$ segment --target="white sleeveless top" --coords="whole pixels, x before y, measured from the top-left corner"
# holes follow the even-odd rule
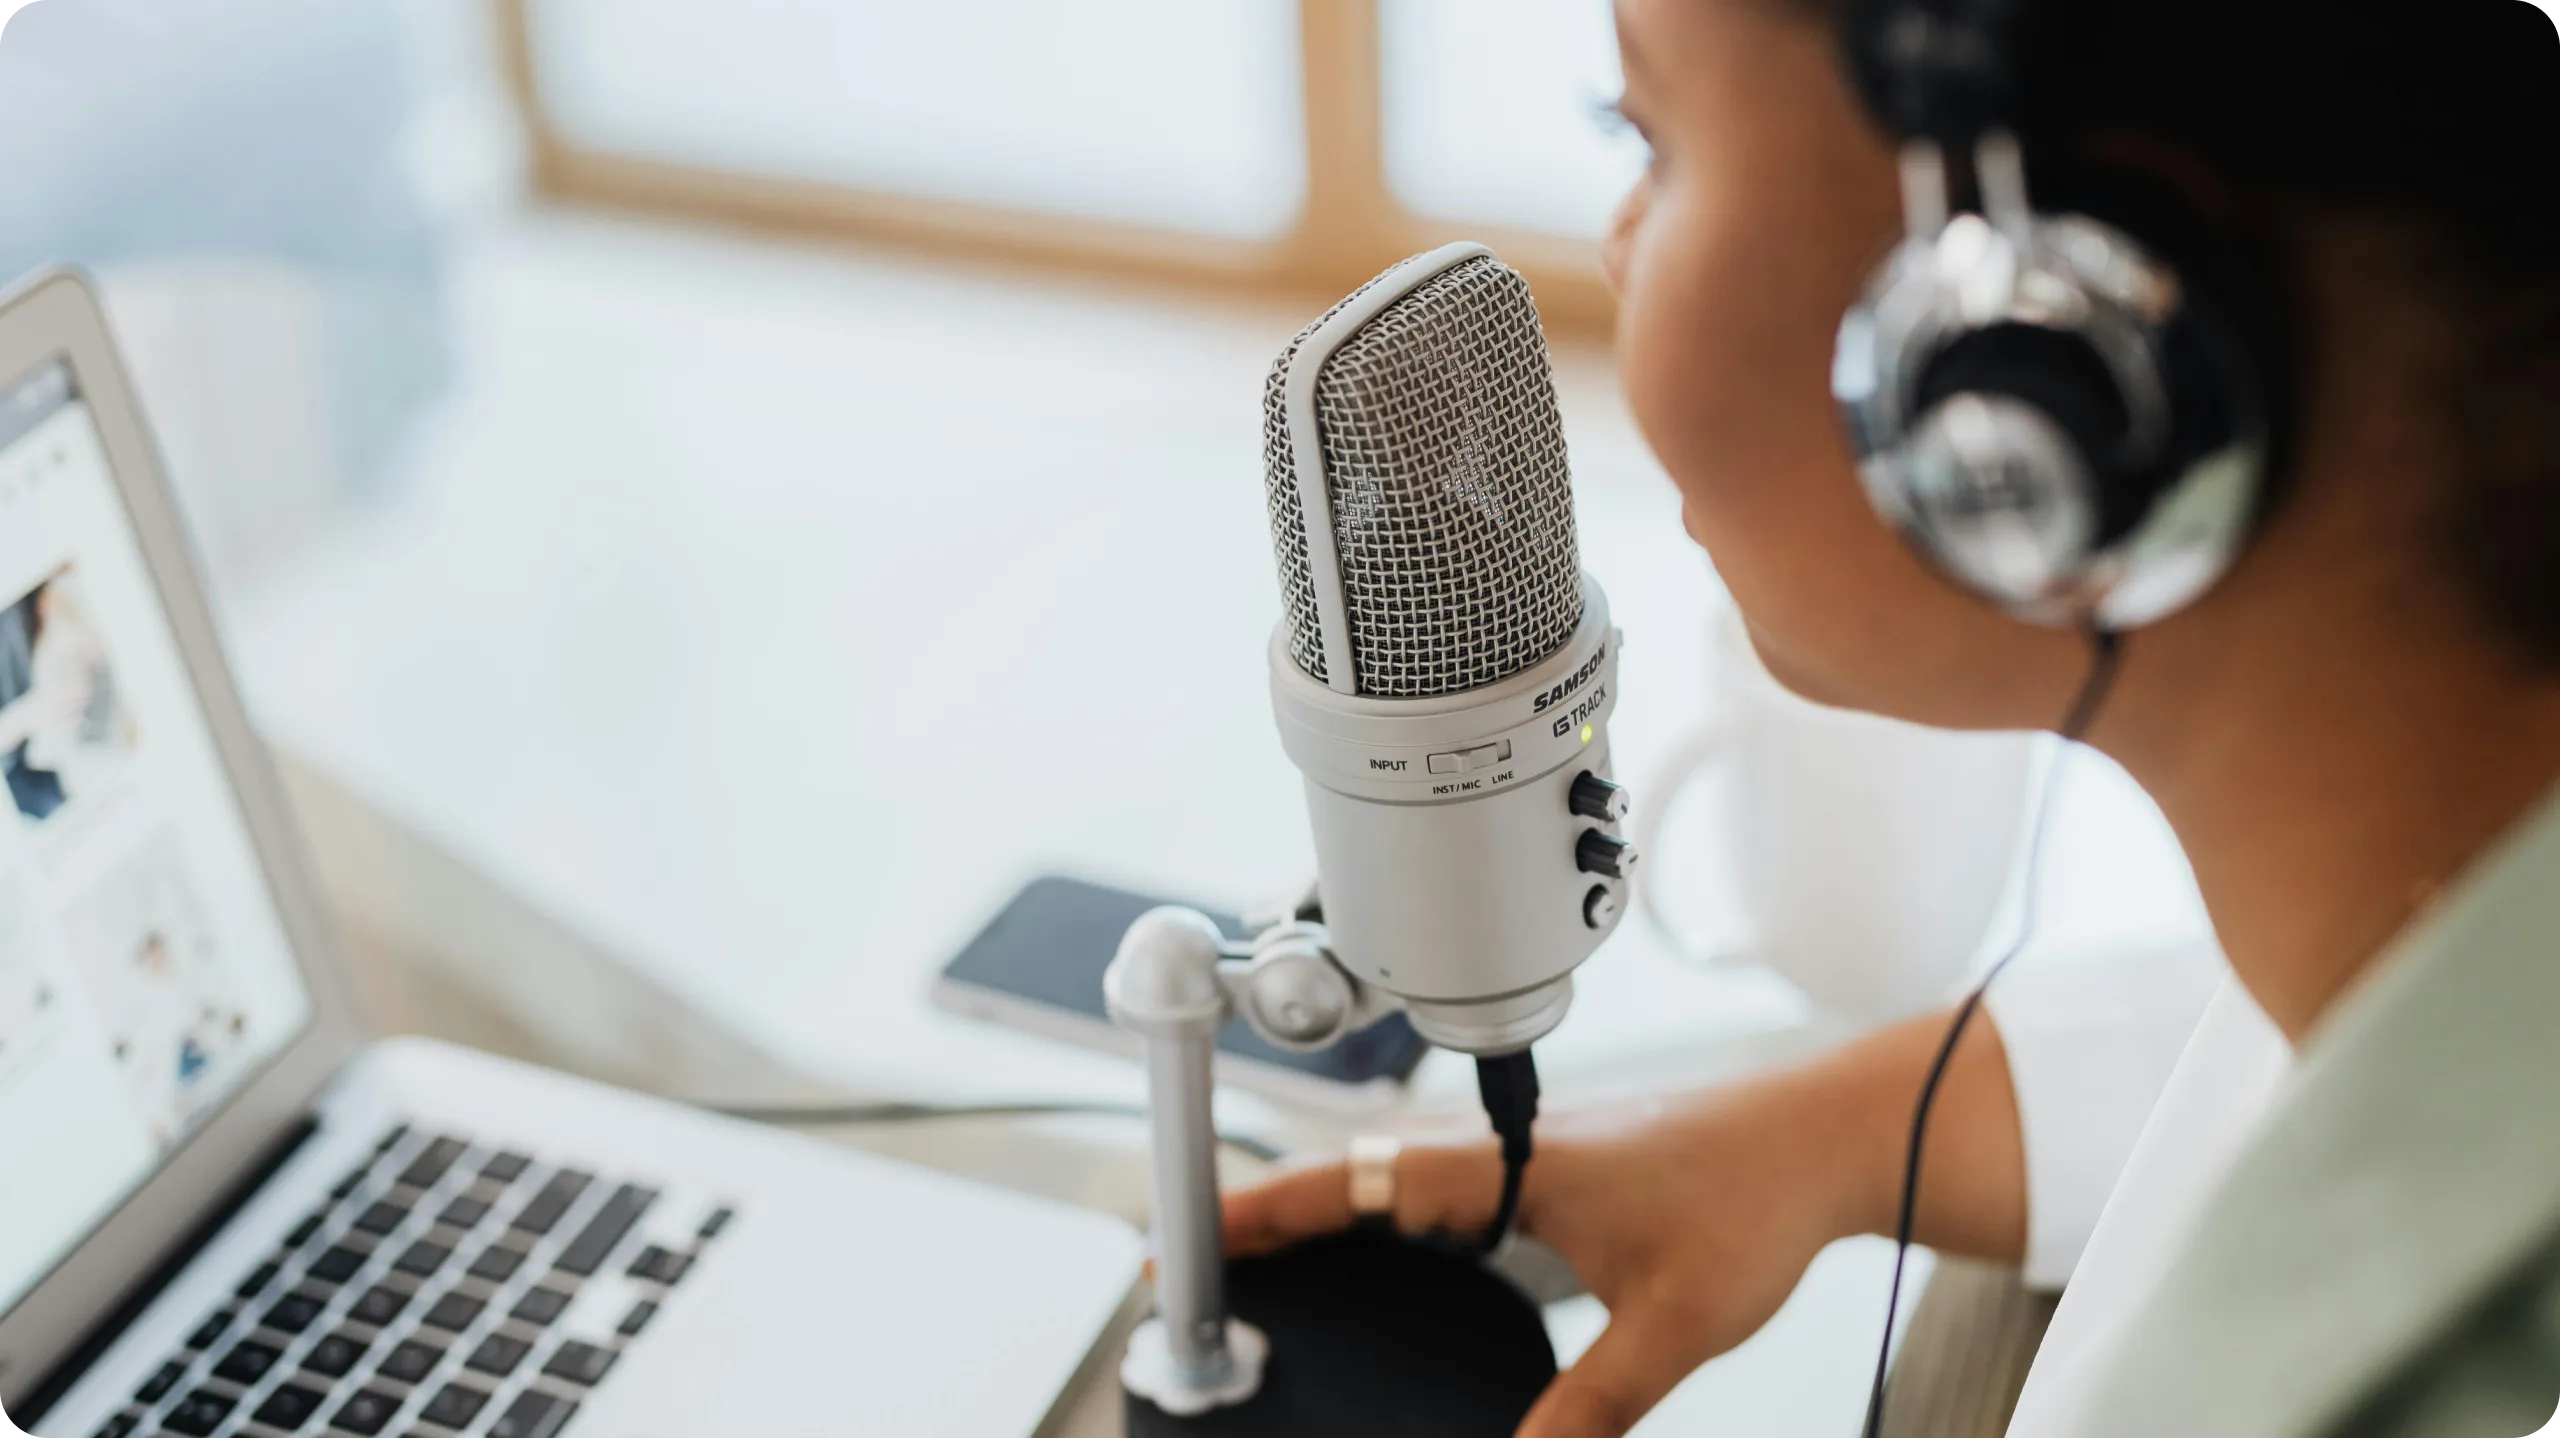
[[[2007,1430],[2009,1438],[2047,1438],[2074,1430],[2080,1406],[2149,1282],[2163,1271],[2204,1200],[2258,1125],[2291,1065],[2291,1052],[2282,1035],[2233,979],[2225,977],[2197,1023],[2077,1255],[2049,1251],[2067,1240],[2061,1214],[2050,1227],[2031,1218],[2031,1233],[2047,1240],[2045,1252],[2030,1251],[2029,1271],[2066,1264],[2069,1281]],[[2024,1045],[2012,1044],[2012,1069],[2024,1117],[2041,1108],[2050,1128],[2067,1121],[2076,1095],[2054,1090],[2107,1082],[2092,1072],[2089,1054],[2046,1056],[2031,1037]],[[2031,1213],[2040,1176],[2049,1196],[2088,1180],[2089,1155],[2069,1155],[2066,1144],[2037,1144],[2036,1124],[2028,1118]],[[2053,1173],[2055,1163],[2078,1157],[2081,1173]]]

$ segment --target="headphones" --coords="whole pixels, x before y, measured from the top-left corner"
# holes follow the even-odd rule
[[[1850,75],[1873,117],[1898,139],[1907,233],[1841,324],[1832,379],[1869,498],[1880,514],[1952,580],[2015,616],[2041,624],[2120,634],[2188,605],[2231,569],[2265,505],[2273,472],[2280,358],[2267,285],[2169,190],[2123,175],[2091,187],[2089,212],[2041,212],[2031,199],[2021,133],[2024,58],[2055,10],[2032,0],[1842,0],[1839,19]]]

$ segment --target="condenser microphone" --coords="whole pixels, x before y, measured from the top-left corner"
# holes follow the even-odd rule
[[[1298,335],[1272,368],[1265,390],[1266,487],[1285,611],[1269,649],[1275,712],[1286,751],[1305,777],[1324,921],[1335,955],[1357,977],[1403,999],[1413,1026],[1431,1042],[1480,1057],[1518,1053],[1556,1027],[1571,1003],[1571,975],[1619,922],[1636,854],[1621,832],[1628,799],[1610,779],[1608,721],[1617,697],[1618,636],[1600,586],[1581,570],[1566,447],[1544,335],[1526,282],[1481,245],[1454,244],[1387,270]]]

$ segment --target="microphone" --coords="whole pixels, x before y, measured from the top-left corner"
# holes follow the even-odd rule
[[[1459,243],[1395,265],[1297,335],[1265,384],[1265,481],[1285,613],[1268,647],[1274,713],[1285,750],[1303,774],[1317,857],[1316,899],[1240,946],[1196,912],[1157,909],[1130,926],[1104,980],[1111,1016],[1144,1041],[1155,1136],[1158,1314],[1134,1331],[1121,1370],[1130,1433],[1512,1432],[1555,1370],[1535,1306],[1485,1294],[1481,1265],[1423,1245],[1307,1246],[1240,1267],[1232,1312],[1223,1257],[1210,1099],[1212,1045],[1231,1014],[1282,1047],[1318,1048],[1400,1006],[1424,1039],[1475,1057],[1484,1109],[1500,1142],[1503,1189],[1481,1246],[1497,1250],[1517,1218],[1540,1096],[1531,1046],[1560,1023],[1572,1001],[1572,974],[1619,922],[1636,854],[1621,833],[1627,797],[1608,777],[1619,640],[1600,587],[1581,571],[1563,429],[1543,335],[1526,283],[1481,245]],[[1298,1377],[1265,1387],[1265,1363],[1286,1349]]]
[[[1611,779],[1607,723],[1616,701],[1619,636],[1600,586],[1581,569],[1565,440],[1544,335],[1526,282],[1479,244],[1454,244],[1393,266],[1300,333],[1274,364],[1265,387],[1265,479],[1285,615],[1269,647],[1274,712],[1285,750],[1305,777],[1324,923],[1336,958],[1356,977],[1400,998],[1415,1029],[1431,1042],[1484,1059],[1521,1054],[1565,1017],[1575,970],[1617,926],[1638,855],[1622,833],[1628,797]]]

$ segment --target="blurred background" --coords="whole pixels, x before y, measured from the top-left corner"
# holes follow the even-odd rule
[[[855,0],[240,0],[62,0],[30,6],[12,22],[0,82],[7,117],[0,270],[71,259],[107,278],[198,510],[197,525],[228,578],[400,464],[410,429],[453,384],[457,250],[538,200],[723,223],[773,236],[893,247],[1032,273],[1103,275],[1225,296],[1338,293],[1406,254],[1459,235],[1493,240],[1535,277],[1550,321],[1588,336],[1610,320],[1590,244],[1641,162],[1641,145],[1603,118],[1618,82],[1605,0],[1108,0],[916,6]],[[158,352],[213,342],[276,405],[271,376],[307,367],[314,412],[293,426],[249,421],[237,396],[187,395]],[[283,430],[313,427],[307,449],[282,453]]]
[[[1289,888],[1310,866],[1299,782],[1271,733],[1262,647],[1278,611],[1261,490],[1258,396],[1269,360],[1308,317],[1401,256],[1458,237],[1485,239],[1529,277],[1556,346],[1586,555],[1631,636],[1617,764],[1639,793],[1716,714],[1719,589],[1619,399],[1594,241],[1644,155],[1603,113],[1617,82],[1605,0],[42,0],[10,18],[0,52],[0,276],[67,261],[96,274],[168,458],[256,717],[275,742],[378,1019],[689,1097],[1136,1098],[1133,1066],[939,1013],[925,997],[938,968],[1024,880],[1057,871],[1226,906]],[[1695,946],[1631,923],[1594,962],[1542,1065],[1565,1102],[1713,1079],[1837,1038],[1849,1026],[1767,972],[1696,961],[1720,926],[1721,831],[1703,804],[1675,815],[1656,861],[1695,881]],[[2195,944],[2205,928],[2183,861],[2145,798],[2097,760],[2066,791],[2040,953]],[[1762,1340],[1693,1380],[1691,1401],[1764,1434],[1842,1431],[1857,1418],[1880,1255],[1848,1245]],[[908,1157],[1142,1215],[1143,1143],[1133,1127],[1064,1120],[859,1138]],[[1345,1120],[1228,1094],[1229,1120],[1294,1144],[1336,1141]],[[1410,1109],[1476,1119],[1467,1070],[1433,1060]]]
[[[263,723],[288,751],[593,934],[754,1025],[865,969],[866,936],[926,968],[1027,873],[1058,866],[1226,899],[1286,879],[1305,859],[1293,783],[1260,714],[1260,636],[1272,617],[1253,414],[1262,366],[1305,317],[1400,256],[1462,234],[1492,239],[1527,272],[1600,411],[1611,405],[1593,241],[1642,152],[1602,117],[1617,77],[1603,0],[1114,0],[914,5],[842,0],[51,0],[16,13],[0,51],[0,273],[75,262],[96,274],[155,421]],[[978,779],[954,798],[914,752],[961,715],[1011,714],[1145,668],[1192,682],[1195,715],[1137,688],[1154,720],[1051,718],[1052,747],[993,738],[962,761]],[[1132,769],[1204,744],[1232,754],[1217,795],[1128,784]],[[1186,839],[1203,808],[1261,809],[1247,852]],[[1640,455],[1620,421],[1604,438],[1643,493]],[[846,887],[909,899],[845,913]],[[869,1077],[916,1076],[877,1050]]]

